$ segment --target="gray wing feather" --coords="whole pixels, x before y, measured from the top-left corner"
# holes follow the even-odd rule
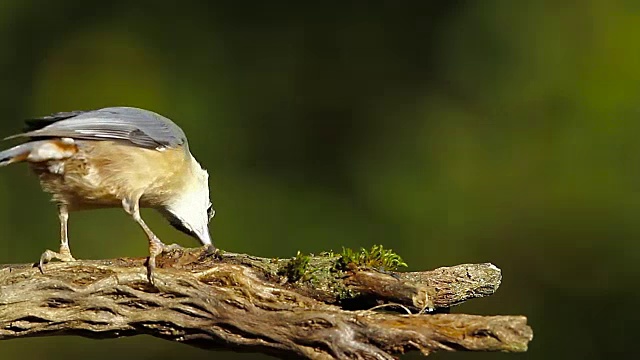
[[[61,116],[61,120],[54,121],[39,129],[15,135],[8,138],[21,137],[66,137],[90,140],[102,140],[111,139],[128,141],[138,146],[147,148],[170,147],[176,147],[186,145],[187,141],[185,134],[175,123],[165,117],[150,111],[131,107],[112,107],[92,111],[67,113],[70,117]],[[49,116],[42,119],[49,119]]]

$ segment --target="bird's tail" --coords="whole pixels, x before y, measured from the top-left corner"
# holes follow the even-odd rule
[[[13,147],[4,151],[0,152],[0,166],[5,166],[13,163],[25,161],[28,157],[33,149],[36,145],[35,142],[28,142]]]
[[[24,143],[0,152],[0,166],[4,166],[15,163],[24,161],[37,162],[52,160],[59,160],[67,158],[71,156],[77,152],[77,148],[72,139],[50,139],[46,140],[33,141]]]

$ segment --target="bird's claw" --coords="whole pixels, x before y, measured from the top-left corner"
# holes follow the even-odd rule
[[[149,256],[147,260],[147,277],[149,281],[152,285],[156,286],[156,279],[155,275],[156,265],[156,257],[161,254],[170,252],[176,250],[185,249],[178,244],[173,244],[167,245],[163,243],[158,239],[153,239],[150,243],[149,252],[150,250]],[[204,248],[203,256],[213,256],[218,257],[222,254],[215,246],[211,245],[206,245]]]
[[[151,255],[150,255],[147,261],[147,278],[150,283],[154,286],[156,285],[155,276],[155,270],[156,266],[155,261],[155,256]]]
[[[76,261],[76,260],[71,254],[68,250],[61,249],[61,252],[55,252],[51,250],[46,250],[41,256],[38,265],[40,272],[44,274],[44,265],[52,260],[58,260],[63,262],[67,262]]]

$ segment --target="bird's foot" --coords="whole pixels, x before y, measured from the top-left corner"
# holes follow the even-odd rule
[[[41,255],[40,260],[38,264],[39,269],[44,275],[44,265],[52,260],[58,260],[63,262],[67,262],[76,261],[76,260],[71,254],[68,248],[62,247],[59,252],[55,252],[51,250],[47,250]]]
[[[155,274],[156,266],[156,257],[164,252],[166,248],[171,247],[166,245],[156,238],[150,240],[149,245],[149,256],[147,262],[147,277],[150,283],[155,286],[156,284]]]

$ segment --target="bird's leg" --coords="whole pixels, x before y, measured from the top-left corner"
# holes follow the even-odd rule
[[[41,256],[39,263],[39,268],[41,272],[44,272],[43,269],[44,264],[54,259],[56,259],[65,262],[72,261],[76,261],[71,254],[68,241],[68,219],[69,215],[66,205],[58,205],[58,215],[60,223],[60,247],[59,252],[55,252],[51,250],[46,250]]]
[[[68,220],[69,216],[67,207],[65,205],[61,205],[58,209],[59,210],[60,232],[61,241],[59,253],[64,257],[71,259],[69,260],[74,260],[71,254],[69,245],[68,236]]]
[[[145,233],[149,242],[149,257],[147,263],[147,276],[152,285],[154,282],[154,271],[156,267],[156,256],[160,255],[167,247],[151,230],[146,224],[141,217],[139,207],[139,199],[132,200],[126,199],[122,201],[124,210],[132,216],[134,220],[138,223]]]

